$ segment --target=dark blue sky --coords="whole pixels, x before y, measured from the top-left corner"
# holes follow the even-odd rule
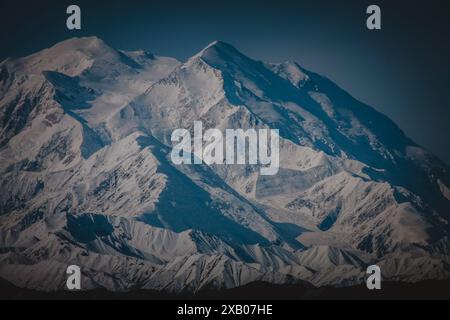
[[[253,58],[273,62],[294,60],[306,68],[328,77],[357,98],[389,116],[414,140],[450,164],[449,128],[450,124],[450,94],[448,77],[450,72],[450,11],[445,1],[368,1],[364,0],[334,1],[314,0],[308,1],[261,0],[257,1],[140,1],[136,0],[116,1],[45,1],[2,0],[0,4],[0,59],[10,56],[23,56],[52,45],[57,42],[73,36],[97,35],[114,47],[129,50],[144,49],[159,55],[174,56],[182,61],[196,53],[209,43],[216,39],[231,43],[241,51]],[[65,27],[65,8],[70,4],[78,4],[82,10],[82,31],[68,31]],[[382,10],[382,31],[370,31],[365,28],[366,9],[369,4],[378,4]]]

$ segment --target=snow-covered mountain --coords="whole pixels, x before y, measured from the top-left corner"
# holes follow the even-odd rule
[[[25,58],[7,59],[0,64],[0,276],[18,286],[46,290],[60,290],[65,286],[67,265],[76,264],[82,268],[82,289],[102,287],[120,291],[141,288],[174,291],[237,287],[256,280],[284,284],[307,281],[315,285],[351,285],[364,281],[366,265],[378,263],[385,279],[408,281],[450,278],[450,174],[448,166],[413,142],[388,118],[353,98],[329,80],[290,62],[272,64],[253,60],[226,43],[216,41],[183,63],[171,58],[161,57],[142,51],[131,52],[115,50],[96,37],[70,39]],[[280,130],[280,169],[275,176],[263,176],[257,165],[174,165],[170,159],[172,131],[178,128],[192,129],[195,121],[202,121],[206,128],[272,128]]]

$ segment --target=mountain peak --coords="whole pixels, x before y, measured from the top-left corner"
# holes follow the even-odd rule
[[[207,45],[204,49],[205,50],[209,48],[218,48],[233,47],[232,45],[227,43],[220,40],[214,40],[214,41]]]
[[[218,55],[222,56],[227,55],[225,56],[234,55],[242,55],[235,47],[230,44],[227,43],[219,40],[215,40],[209,44],[196,55],[197,56],[203,57],[216,56]]]
[[[95,59],[103,56],[113,56],[118,54],[118,52],[107,44],[101,39],[95,36],[89,37],[74,37],[60,42],[48,48],[29,56],[30,58],[47,59],[45,58],[63,60],[67,62],[71,60],[76,61],[82,59]]]
[[[101,39],[95,36],[91,36],[87,37],[74,37],[60,42],[48,49],[59,48],[77,50],[84,49],[82,50],[90,49],[109,48],[107,44]]]

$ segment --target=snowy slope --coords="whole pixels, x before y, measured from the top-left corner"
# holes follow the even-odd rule
[[[143,288],[174,291],[197,290],[206,287],[235,287],[254,281],[265,281],[282,284],[305,280],[317,285],[350,285],[363,281],[367,264],[378,263],[387,278],[406,281],[449,278],[449,167],[407,138],[393,122],[373,109],[357,101],[330,81],[291,62],[275,64],[255,61],[228,44],[216,40],[184,63],[143,51],[127,52],[113,49],[96,37],[70,39],[28,57],[4,60],[0,65],[0,166],[2,191],[0,195],[0,275],[17,285],[44,290],[63,289],[67,264],[79,264],[83,271],[83,289],[102,287],[112,290]],[[192,130],[194,121],[202,121],[205,128],[274,128],[280,130],[280,171],[274,176],[262,176],[258,165],[175,165],[170,161],[171,132],[179,127]]]

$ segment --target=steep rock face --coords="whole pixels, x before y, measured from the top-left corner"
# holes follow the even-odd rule
[[[142,51],[130,52],[112,49],[97,37],[71,39],[25,58],[4,60],[0,65],[0,275],[18,285],[45,290],[63,289],[67,264],[79,264],[83,270],[83,288],[104,287],[113,290],[126,290],[139,287],[173,291],[198,290],[204,287],[235,287],[254,281],[289,283],[305,280],[317,285],[349,285],[362,281],[366,265],[379,263],[386,278],[415,281],[431,278],[441,279],[449,276],[449,168],[406,137],[394,123],[373,109],[357,101],[330,81],[291,62],[272,64],[252,60],[230,45],[216,41],[184,63]],[[178,128],[193,130],[194,121],[202,121],[204,129],[272,128],[280,130],[280,168],[275,176],[260,175],[260,165],[174,165],[170,159],[171,133]]]

